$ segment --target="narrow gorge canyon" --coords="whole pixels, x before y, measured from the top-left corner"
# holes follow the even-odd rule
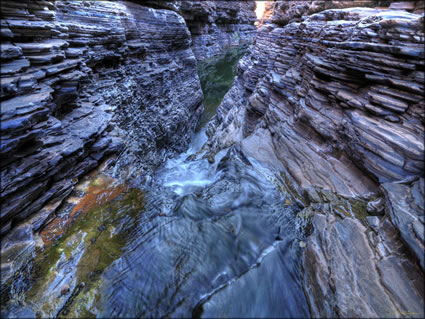
[[[425,54],[424,49],[424,6],[422,2],[377,0],[315,1],[266,1],[264,12],[257,18],[255,1],[138,1],[98,1],[6,0],[1,2],[1,315],[6,318],[99,317],[330,317],[397,318],[424,317],[424,221],[424,123]]]

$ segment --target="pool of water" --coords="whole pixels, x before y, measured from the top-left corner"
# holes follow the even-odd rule
[[[309,311],[302,287],[300,257],[304,238],[296,217],[300,209],[284,190],[279,173],[246,156],[235,146],[221,151],[212,159],[207,159],[202,148],[207,139],[204,126],[201,124],[187,151],[167,161],[149,181],[137,188],[119,182],[98,171],[83,180],[55,221],[40,233],[46,247],[37,254],[31,266],[31,276],[24,289],[10,298],[6,312],[9,317],[37,316],[46,317],[245,317],[308,317]],[[206,108],[202,124],[209,120],[233,80],[234,67],[239,55],[233,51],[209,66],[202,77]]]
[[[204,97],[204,112],[202,115],[197,131],[198,131],[215,115],[216,111],[224,96],[231,87],[236,73],[237,64],[246,52],[248,47],[246,45],[241,47],[233,48],[225,52],[224,54],[217,57],[213,57],[205,61],[198,64],[198,72]]]

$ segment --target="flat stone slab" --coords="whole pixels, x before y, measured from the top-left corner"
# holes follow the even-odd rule
[[[35,110],[43,108],[47,102],[52,98],[50,92],[42,91],[42,92],[20,96],[2,102],[1,115],[2,120],[6,120],[16,115],[20,115],[35,111]]]
[[[406,1],[402,2],[392,2],[390,5],[389,9],[400,10],[412,10],[412,12],[415,8],[415,2],[413,1]]]

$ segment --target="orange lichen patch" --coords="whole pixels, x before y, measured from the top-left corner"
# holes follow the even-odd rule
[[[110,201],[97,206],[85,213],[79,210],[78,216],[63,234],[50,246],[36,255],[31,274],[32,285],[25,295],[26,304],[40,303],[43,299],[43,313],[52,313],[58,309],[63,308],[57,315],[58,318],[75,318],[91,316],[95,303],[100,296],[103,281],[100,274],[116,260],[120,257],[127,242],[127,237],[137,225],[137,216],[144,211],[145,201],[143,191],[137,188],[124,188],[125,193]],[[71,293],[65,285],[70,282],[62,283],[64,267],[68,268],[72,263],[75,272],[71,281],[75,281],[76,286],[65,305],[59,297],[64,293]],[[59,261],[65,257],[70,263],[65,265]],[[69,213],[70,206],[63,214]]]
[[[40,236],[42,239],[44,243],[45,247],[49,246],[63,233],[65,229],[67,229],[66,225],[70,223],[69,222],[68,218],[55,217],[40,233]]]
[[[113,200],[122,194],[128,192],[128,186],[121,184],[115,184],[114,178],[101,174],[89,182],[90,183],[86,190],[86,193],[81,198],[71,197],[73,199],[67,202],[75,205],[70,213],[63,216],[58,216],[51,221],[40,233],[41,238],[46,246],[51,245],[56,240],[61,237],[64,232],[69,229],[69,228],[80,215],[89,213],[90,211],[99,206]]]
[[[83,196],[78,204],[74,207],[72,211],[69,215],[71,217],[75,215],[79,211],[86,213],[96,206],[101,205],[109,201],[115,199],[119,195],[123,193],[129,189],[123,185],[119,185],[109,189],[101,189],[97,188],[91,189],[90,186],[87,193]]]

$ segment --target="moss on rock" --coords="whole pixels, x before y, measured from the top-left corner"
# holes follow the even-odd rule
[[[57,274],[56,268],[60,266],[58,261],[64,259],[68,260],[75,257],[79,252],[77,247],[83,243],[83,251],[76,264],[76,284],[73,292],[60,312],[60,316],[70,317],[83,316],[88,316],[90,312],[89,308],[96,300],[96,292],[100,286],[100,277],[104,270],[115,260],[119,258],[125,245],[128,232],[136,222],[137,215],[144,210],[144,193],[139,189],[130,189],[108,202],[97,204],[84,214],[80,214],[74,222],[56,242],[36,257],[34,269],[32,274],[33,284],[26,296],[26,301],[30,302],[42,295],[48,285],[54,281]],[[46,313],[50,313],[52,307],[57,307],[56,303],[46,306]],[[44,296],[48,299],[54,297]]]

